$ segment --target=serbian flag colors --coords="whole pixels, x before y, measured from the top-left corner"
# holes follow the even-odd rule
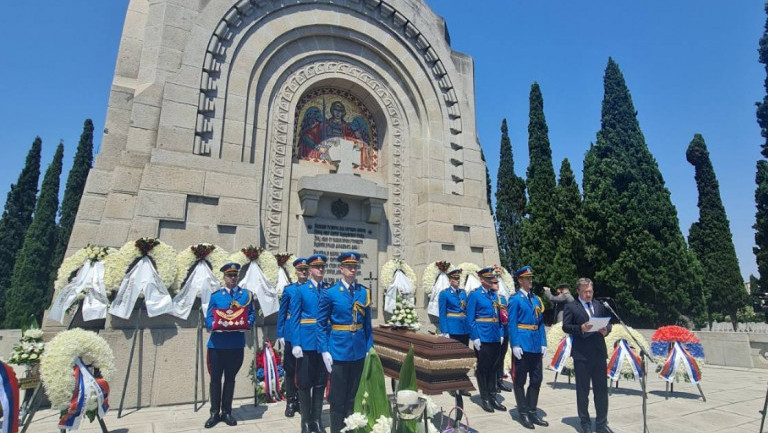
[[[264,345],[264,350],[261,355],[263,357],[264,379],[265,394],[268,402],[283,401],[283,397],[280,391],[279,372],[278,368],[279,362],[277,358],[270,342],[266,341]]]
[[[684,368],[691,382],[696,384],[700,381],[702,376],[700,368],[693,356],[684,348],[680,342],[675,342],[670,349],[666,360],[659,374],[661,378],[671,383],[675,381],[675,372],[680,368]]]
[[[618,381],[621,377],[621,372],[624,362],[628,363],[635,379],[644,377],[641,359],[631,348],[625,339],[621,339],[616,344],[614,350],[607,367],[607,373],[611,380]]]
[[[61,429],[72,430],[77,430],[83,417],[90,408],[93,403],[96,403],[97,416],[102,419],[106,414],[109,408],[108,400],[109,390],[109,386],[105,380],[95,378],[80,358],[78,358],[73,368],[73,373],[75,380],[75,385],[69,405],[65,414],[60,418],[58,427]]]
[[[569,335],[562,338],[557,347],[554,353],[550,364],[549,369],[556,371],[557,373],[561,373],[565,365],[565,362],[570,355],[571,350],[572,346],[572,337]]]
[[[0,361],[0,404],[2,407],[3,415],[0,433],[17,433],[19,430],[18,426],[19,414],[19,388],[17,379],[12,367]]]

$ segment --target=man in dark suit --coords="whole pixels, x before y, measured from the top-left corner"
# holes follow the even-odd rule
[[[605,317],[610,315],[603,305],[598,302],[593,302],[593,282],[587,278],[580,278],[577,284],[578,300],[565,305],[563,320],[563,330],[573,337],[571,355],[574,361],[577,393],[577,408],[583,433],[592,433],[588,409],[590,381],[593,389],[596,413],[596,433],[613,433],[607,425],[608,397],[607,382],[607,350],[604,337],[612,330],[610,326],[596,330],[588,322],[591,317]]]

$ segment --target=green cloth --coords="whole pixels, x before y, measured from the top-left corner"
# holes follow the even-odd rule
[[[417,391],[417,385],[414,358],[414,350],[413,345],[411,345],[408,353],[404,360],[400,370],[397,391],[408,390]],[[413,420],[411,421],[405,421],[398,423],[397,433],[416,433],[419,425],[419,420]]]
[[[368,430],[369,432],[380,416],[391,417],[390,408],[387,396],[383,368],[379,357],[375,350],[371,347],[365,360],[359,386],[356,393],[354,404],[354,412],[358,412],[364,414],[368,419]],[[369,397],[363,397],[367,393]]]

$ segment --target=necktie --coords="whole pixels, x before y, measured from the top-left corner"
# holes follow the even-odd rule
[[[594,315],[594,313],[591,302],[587,302],[586,304],[587,306],[588,312],[590,316],[590,317]]]

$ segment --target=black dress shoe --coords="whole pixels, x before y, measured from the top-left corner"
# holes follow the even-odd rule
[[[291,401],[290,400],[286,402],[286,405],[284,415],[287,417],[294,417],[295,413],[296,412],[295,407]]]
[[[233,426],[237,425],[237,420],[229,413],[225,413],[221,415],[221,420],[229,426]]]
[[[204,425],[205,428],[211,428],[215,426],[220,420],[218,413],[216,414],[211,414],[211,415]]]
[[[607,426],[602,426],[604,427],[599,427],[596,429],[596,433],[614,433],[612,429],[611,429]]]
[[[506,407],[497,401],[496,400],[494,397],[492,397],[489,402],[490,402],[490,405],[495,409],[499,411],[506,411],[507,409]]]
[[[484,411],[491,413],[495,412],[494,411],[493,407],[492,407],[490,402],[487,400],[482,400],[481,398],[481,406]]]
[[[528,429],[533,429],[535,428],[532,422],[531,422],[527,413],[520,413],[519,416],[519,421],[523,427],[524,427]]]
[[[529,418],[532,423],[541,426],[545,426],[543,427],[549,426],[549,423],[541,418],[540,418],[536,412],[537,411],[533,411],[529,413]]]
[[[507,384],[507,383],[503,381],[499,381],[497,384],[497,387],[501,390],[506,392],[510,392],[512,391],[512,387]]]
[[[471,393],[470,392],[465,390],[461,390],[460,393],[463,396],[467,396],[467,397],[471,396]]]

